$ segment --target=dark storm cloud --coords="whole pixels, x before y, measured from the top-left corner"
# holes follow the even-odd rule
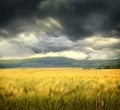
[[[43,0],[0,0],[0,25],[3,26],[8,24],[6,23],[8,23],[12,20],[14,20],[18,17],[28,17],[28,18],[34,14],[36,10],[37,6],[37,4],[41,2]]]
[[[42,54],[43,56],[48,53],[56,54],[58,57],[64,55],[68,57],[72,56],[72,58],[82,58],[97,59],[95,58],[102,59],[118,59],[120,54],[120,24],[120,0],[0,0],[0,58],[24,58],[33,56],[37,54]]]
[[[75,40],[77,39],[91,36],[97,33],[101,33],[108,37],[109,36],[111,37],[113,33],[113,35],[119,37],[120,35],[120,10],[119,3],[120,5],[120,0],[70,0],[1,0],[0,3],[0,28],[6,30],[1,32],[0,31],[0,35],[5,36],[3,37],[11,36],[15,36],[15,35],[24,31],[31,31],[33,27],[35,27],[36,26],[35,21],[37,19],[41,19],[41,20],[47,17],[52,17],[57,19],[60,21],[64,28],[64,34],[67,34],[71,40]],[[57,30],[53,30],[50,34],[53,33]],[[31,29],[27,27],[31,25]],[[9,33],[9,35],[5,32],[5,31]],[[113,31],[117,31],[114,34]],[[20,27],[25,27],[23,28]]]

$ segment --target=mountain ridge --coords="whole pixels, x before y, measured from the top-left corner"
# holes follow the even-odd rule
[[[71,67],[86,68],[120,68],[120,59],[112,60],[77,60],[69,58],[63,57],[45,57],[43,58],[30,58],[24,59],[4,60],[0,60],[0,68],[15,68],[30,67],[39,67],[37,68],[42,67]]]

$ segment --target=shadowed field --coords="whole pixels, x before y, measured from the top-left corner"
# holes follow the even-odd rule
[[[36,69],[32,68],[34,69],[0,69],[0,110],[120,110],[120,69],[104,69],[97,70],[91,69],[92,70],[87,70],[68,68],[52,68]]]

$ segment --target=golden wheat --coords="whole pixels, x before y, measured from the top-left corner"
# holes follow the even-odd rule
[[[0,110],[119,110],[120,108],[120,70],[118,69],[106,69],[94,70],[96,69],[86,70],[74,68],[43,68],[39,69],[35,68],[29,69],[22,68],[24,69],[1,69],[0,72]]]

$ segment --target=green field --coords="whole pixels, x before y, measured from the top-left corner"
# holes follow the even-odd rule
[[[24,69],[0,69],[0,110],[120,110],[120,69],[93,69],[87,70],[68,68],[52,68],[30,69],[26,69],[22,68]]]

